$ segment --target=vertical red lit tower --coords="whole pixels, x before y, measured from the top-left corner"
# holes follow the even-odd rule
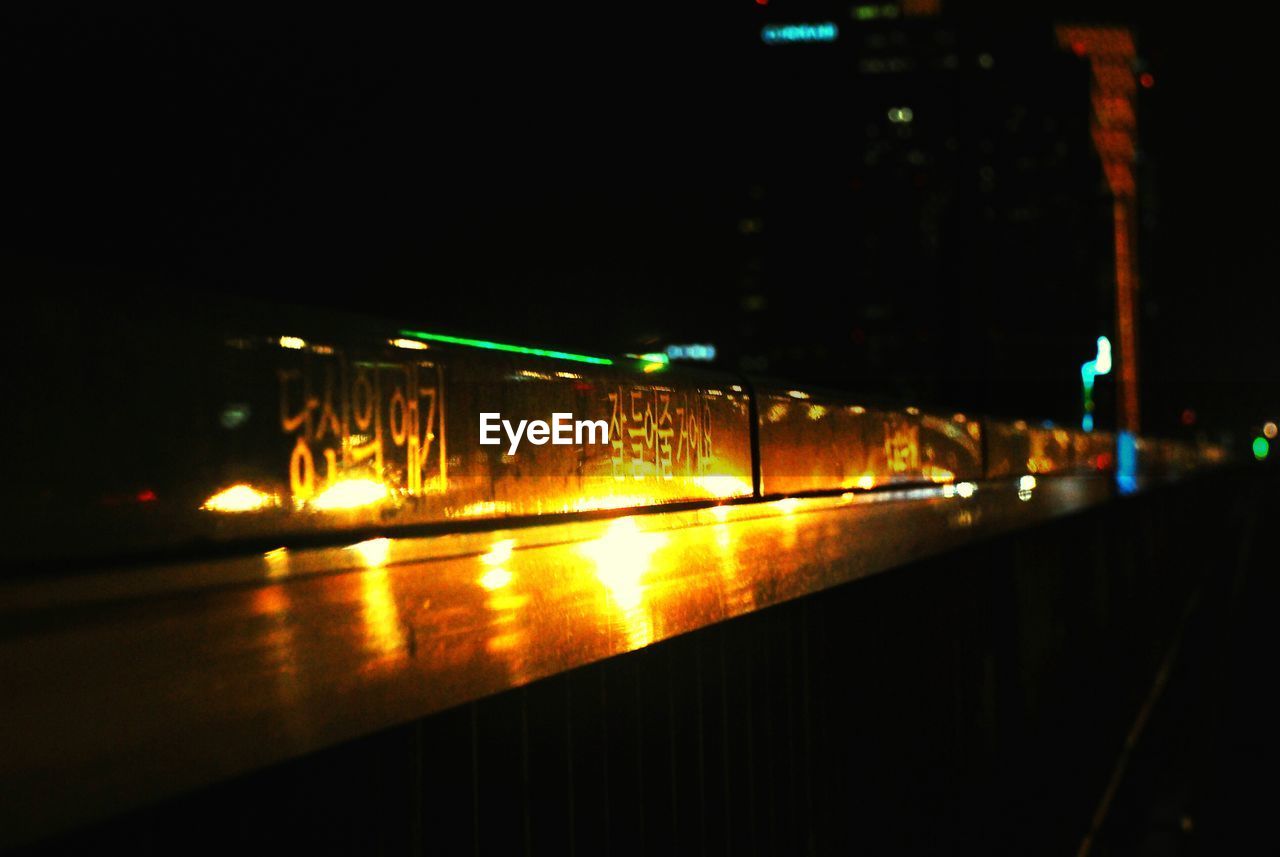
[[[1060,25],[1057,29],[1058,44],[1090,62],[1092,81],[1093,137],[1113,199],[1115,247],[1116,321],[1118,347],[1114,358],[1118,383],[1118,428],[1137,434],[1140,425],[1136,307],[1139,284],[1135,241],[1136,217],[1136,186],[1134,170],[1136,131],[1135,97],[1137,84],[1134,71],[1135,47],[1131,31],[1124,27]]]

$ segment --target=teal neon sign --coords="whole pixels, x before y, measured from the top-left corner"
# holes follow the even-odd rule
[[[767,44],[834,42],[838,36],[838,28],[836,24],[831,22],[821,23],[773,24],[763,26],[761,33],[762,41]]]

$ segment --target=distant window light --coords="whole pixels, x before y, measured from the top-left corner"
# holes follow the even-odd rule
[[[832,22],[811,24],[788,24],[766,25],[762,28],[761,37],[766,44],[816,42],[834,42],[838,36],[838,27]]]
[[[911,123],[914,117],[914,113],[910,107],[895,107],[889,109],[887,114],[890,122],[897,124],[904,124]]]
[[[992,54],[984,52],[979,54],[977,58],[978,65],[983,69],[989,70],[994,67],[995,62]]]
[[[854,6],[851,10],[851,17],[861,21],[875,20],[883,18],[897,18],[899,10],[896,4],[865,4]]]

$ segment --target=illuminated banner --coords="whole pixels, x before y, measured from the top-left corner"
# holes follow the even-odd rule
[[[894,410],[863,406],[846,397],[795,390],[764,389],[758,391],[762,490],[767,494],[825,490],[867,490],[890,485],[919,484],[949,484],[982,478],[981,425],[962,414],[944,418],[921,413],[917,408]]]
[[[39,490],[6,496],[7,519],[34,538],[8,544],[9,553],[98,555],[244,541],[264,546],[311,534],[644,506],[689,500],[718,501],[751,495],[753,489],[748,396],[732,379],[690,372],[645,359],[607,358],[414,331],[389,330],[381,337],[325,337],[299,329],[280,333],[190,338],[166,349],[164,332],[138,334],[139,351],[166,355],[165,361],[123,360],[104,355],[78,366],[82,405],[98,419],[99,454],[66,471],[32,462],[33,473],[12,485],[39,485]],[[481,414],[498,415],[499,444],[482,442]],[[548,442],[558,421],[568,420],[567,442]],[[502,433],[502,422],[521,435],[518,444]],[[55,440],[43,429],[37,444]]]

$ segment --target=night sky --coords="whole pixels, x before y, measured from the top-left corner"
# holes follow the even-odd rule
[[[785,155],[805,167],[787,111],[803,108],[804,93],[783,100],[757,60],[761,8],[745,1],[724,9],[628,6],[577,12],[542,6],[432,8],[407,18],[311,10],[306,17],[263,11],[247,17],[134,17],[104,12],[12,21],[0,29],[6,137],[2,263],[12,284],[70,300],[78,293],[149,292],[180,311],[197,312],[211,293],[223,292],[355,311],[453,332],[597,349],[628,350],[672,330],[721,335],[744,191],[758,163]],[[1270,37],[1235,15],[1174,13],[1156,4],[1109,5],[1110,20],[1068,6],[1059,18],[1132,23],[1156,86],[1143,94],[1140,135],[1150,192],[1144,194],[1144,424],[1153,433],[1172,433],[1185,406],[1197,410],[1202,427],[1240,429],[1280,414],[1272,332],[1279,307],[1274,279],[1278,160],[1258,134],[1273,99]],[[1016,25],[992,16],[992,30]]]

